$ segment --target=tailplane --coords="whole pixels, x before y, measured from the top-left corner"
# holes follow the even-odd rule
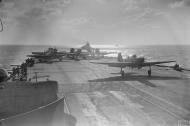
[[[118,53],[118,58],[117,56],[118,62],[123,62],[123,58],[121,54],[122,53]]]

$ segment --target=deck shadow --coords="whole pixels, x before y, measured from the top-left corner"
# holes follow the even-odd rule
[[[125,78],[120,77],[122,76],[117,76],[105,78],[96,79],[92,80],[89,80],[89,82],[107,82],[111,81],[109,82],[114,81],[138,81],[148,86],[152,87],[156,87],[157,86],[149,81],[152,80],[177,80],[181,79],[180,77],[164,76],[160,76],[154,75],[150,77],[149,77],[145,75],[137,75],[133,73],[126,73],[125,76]]]

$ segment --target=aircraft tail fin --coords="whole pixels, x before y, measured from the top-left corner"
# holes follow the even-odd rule
[[[87,45],[82,46],[81,49],[84,49],[88,51],[89,52],[91,52],[92,49],[88,41],[86,44]]]
[[[121,54],[122,53],[118,53],[118,57],[117,58],[118,62],[123,62],[123,58]]]

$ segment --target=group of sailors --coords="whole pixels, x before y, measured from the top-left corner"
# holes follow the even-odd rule
[[[32,67],[33,66],[35,62],[34,59],[30,58],[29,58],[24,61],[26,62],[24,62],[20,65],[15,65],[17,66],[12,68],[12,72],[10,76],[11,77],[13,81],[18,80],[22,81],[26,81],[27,79],[27,67]]]
[[[26,63],[28,67],[33,67],[34,63],[35,65],[35,60],[31,58],[27,58],[25,61],[25,63]]]

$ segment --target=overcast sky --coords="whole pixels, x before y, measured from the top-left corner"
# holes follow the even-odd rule
[[[2,0],[0,7],[0,16],[3,21],[4,27],[4,31],[0,33],[0,44],[40,44],[69,45],[82,44],[88,41],[94,44],[112,44],[131,45],[154,44],[186,44],[190,43],[190,0]]]

